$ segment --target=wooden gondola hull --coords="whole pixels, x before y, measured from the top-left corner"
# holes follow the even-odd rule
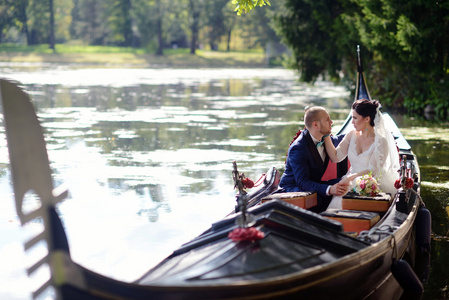
[[[389,216],[383,221],[392,228],[399,226],[394,232],[395,238],[388,234],[373,235],[369,237],[380,241],[364,245],[354,241],[349,237],[345,237],[348,249],[332,249],[333,246],[327,248],[329,263],[324,263],[318,259],[315,266],[305,268],[301,266],[304,262],[286,262],[285,266],[272,271],[267,271],[266,275],[247,272],[231,277],[205,276],[204,273],[211,274],[217,267],[216,263],[202,265],[195,262],[190,266],[184,262],[182,255],[191,256],[191,249],[168,258],[142,278],[133,284],[126,284],[98,275],[79,266],[87,283],[85,289],[77,289],[72,285],[62,285],[63,299],[69,299],[76,294],[89,293],[87,299],[274,299],[278,299],[295,297],[307,299],[325,299],[331,294],[333,299],[361,299],[368,295],[377,287],[388,281],[393,281],[390,270],[394,258],[401,258],[413,244],[413,225],[415,213],[419,204],[416,200],[408,215],[392,209]],[[209,250],[207,245],[201,245],[197,251],[201,253],[198,260],[203,261],[215,255],[218,250],[235,249],[247,260],[245,268],[251,265],[252,257],[256,258],[261,249],[267,248],[274,252],[267,255],[273,259],[296,250],[285,244],[285,239],[300,234],[287,226],[265,222],[267,228],[277,227],[278,235],[274,230],[269,234],[277,237],[271,241],[279,243],[277,247],[268,244],[269,240],[265,243],[253,244],[246,242],[236,243],[224,238],[214,242]],[[293,235],[278,237],[279,232],[288,231]],[[185,276],[189,273],[189,279],[180,284],[179,277]],[[337,238],[342,234],[333,229],[331,234]],[[173,274],[163,279],[165,272]],[[339,253],[353,251],[349,254]],[[358,246],[360,250],[354,251]],[[178,272],[177,268],[183,269]]]
[[[217,286],[212,284],[208,286],[159,286],[128,284],[124,284],[91,272],[85,269],[83,274],[90,287],[79,289],[70,284],[60,286],[63,299],[284,299],[298,298],[307,299],[327,299],[331,294],[333,299],[362,299],[371,293],[373,289],[380,285],[391,276],[390,270],[392,262],[393,250],[387,245],[379,246],[374,250],[368,250],[364,253],[359,253],[333,266],[320,266],[319,270],[308,272],[299,276],[292,275],[273,280],[269,280],[256,283],[237,281],[233,285]]]

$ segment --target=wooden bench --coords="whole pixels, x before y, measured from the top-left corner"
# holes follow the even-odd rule
[[[276,193],[262,198],[261,202],[263,203],[272,200],[278,199],[289,203],[305,209],[308,209],[317,205],[317,194],[314,192],[288,192],[286,193]]]

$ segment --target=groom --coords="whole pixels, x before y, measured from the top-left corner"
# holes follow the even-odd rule
[[[288,155],[285,170],[281,178],[280,185],[286,192],[293,192],[304,191],[317,192],[317,200],[318,204],[310,210],[318,213],[326,210],[331,200],[333,195],[341,196],[345,194],[348,184],[339,183],[340,178],[333,179],[328,181],[322,181],[322,177],[325,172],[329,162],[329,158],[325,150],[324,143],[320,143],[325,137],[330,135],[333,122],[326,110],[322,107],[312,107],[306,110],[304,118],[306,129],[293,141],[288,150]],[[331,138],[335,146],[342,140],[343,135]]]

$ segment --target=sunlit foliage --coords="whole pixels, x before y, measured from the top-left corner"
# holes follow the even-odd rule
[[[383,104],[421,113],[426,107],[433,108],[440,117],[448,116],[449,105],[447,98],[449,91],[449,45],[447,34],[449,27],[449,2],[434,1],[355,0],[286,0],[284,8],[276,18],[278,32],[282,35],[284,40],[293,50],[294,67],[300,70],[302,79],[306,81],[312,81],[327,75],[336,80],[343,78],[354,79],[355,53],[356,46],[360,43],[371,90],[371,95],[382,100]]]
[[[254,9],[258,6],[261,7],[265,5],[271,5],[269,1],[267,0],[233,0],[232,3],[236,5],[235,11],[236,11],[238,15],[241,15],[242,13],[246,13]]]

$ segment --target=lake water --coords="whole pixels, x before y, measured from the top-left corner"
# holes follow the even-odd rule
[[[58,206],[67,232],[73,259],[89,269],[120,280],[130,281],[137,278],[183,243],[199,234],[213,222],[225,216],[235,205],[232,177],[232,161],[236,161],[241,173],[254,180],[273,166],[283,171],[286,150],[291,139],[302,122],[304,107],[311,104],[324,106],[330,111],[335,133],[349,112],[350,95],[343,87],[324,82],[309,85],[297,82],[294,71],[274,69],[112,69],[44,64],[2,63],[0,76],[20,81],[33,100],[45,133],[55,186],[65,183],[70,193],[68,198]],[[449,249],[447,240],[449,193],[449,163],[446,155],[449,149],[449,131],[446,126],[428,121],[393,115],[418,157],[421,167],[424,200],[432,212],[434,237],[431,272],[423,299],[446,299],[448,291],[448,271]],[[31,299],[30,292],[48,276],[48,270],[44,269],[29,279],[24,269],[45,253],[45,245],[39,245],[28,254],[23,251],[22,243],[41,230],[41,223],[32,223],[21,229],[14,207],[4,129],[1,127],[0,152],[0,299]],[[43,298],[52,298],[48,292]]]

